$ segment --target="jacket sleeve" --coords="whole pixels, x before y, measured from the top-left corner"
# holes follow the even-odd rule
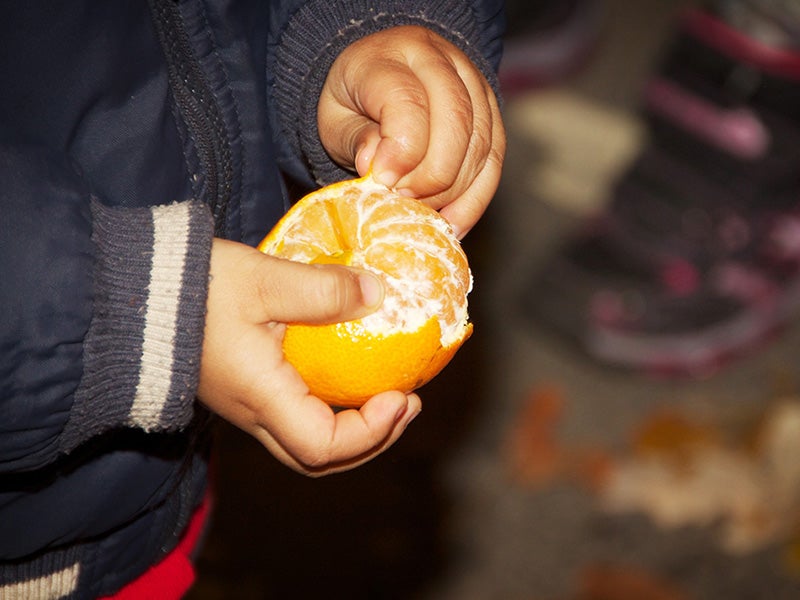
[[[331,161],[320,144],[316,118],[316,106],[329,68],[342,50],[357,39],[378,31],[400,25],[418,24],[429,28],[458,46],[480,69],[499,96],[496,72],[502,55],[502,40],[505,24],[502,0],[379,0],[331,1],[325,0],[292,0],[284,2],[273,2],[270,17],[267,64],[268,86],[271,102],[270,119],[283,168],[292,176],[308,185],[321,185],[353,176]]]
[[[0,204],[4,212],[0,238],[0,262],[4,278],[0,298],[0,473],[37,469],[93,438],[118,428],[139,428],[150,431],[171,431],[186,426],[192,415],[204,320],[212,226],[208,208],[192,201],[148,208],[109,208],[91,194],[80,175],[61,157],[36,148],[0,145]]]

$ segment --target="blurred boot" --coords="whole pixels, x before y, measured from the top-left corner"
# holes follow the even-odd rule
[[[504,94],[508,96],[558,81],[574,71],[583,63],[596,44],[600,28],[602,0],[513,0],[505,3],[508,25],[504,53],[499,72],[499,78]]]
[[[643,112],[649,131],[649,144],[615,187],[607,213],[592,222],[525,286],[524,311],[578,343],[590,356],[607,364],[665,374],[706,374],[759,345],[793,316],[800,305],[800,52],[793,48],[772,46],[746,36],[707,11],[692,10],[685,15],[658,71],[644,89]]]

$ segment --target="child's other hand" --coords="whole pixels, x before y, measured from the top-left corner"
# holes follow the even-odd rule
[[[316,476],[350,469],[371,459],[393,444],[421,409],[418,395],[388,392],[373,397],[360,409],[335,412],[321,400],[310,395],[298,372],[283,358],[282,341],[286,322],[329,323],[361,317],[376,309],[382,298],[381,282],[374,276],[336,265],[305,265],[271,257],[243,244],[215,239],[212,248],[208,306],[198,396],[211,410],[256,438],[282,462],[300,473]]]
[[[356,42],[343,51],[334,63],[327,78],[318,106],[319,131],[322,143],[335,162],[347,167],[354,167],[363,176],[372,164],[374,175],[384,183],[421,199],[438,210],[450,221],[459,237],[463,237],[482,215],[497,189],[505,150],[505,133],[495,94],[481,73],[456,46],[429,30],[419,26],[402,26],[372,34]]]

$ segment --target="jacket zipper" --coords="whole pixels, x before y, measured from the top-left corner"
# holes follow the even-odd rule
[[[178,111],[188,130],[189,136],[194,143],[198,159],[205,178],[207,202],[211,208],[215,225],[215,235],[224,236],[228,208],[232,194],[234,173],[229,133],[216,98],[193,51],[182,19],[177,0],[149,0],[157,35],[166,58],[170,86]]]

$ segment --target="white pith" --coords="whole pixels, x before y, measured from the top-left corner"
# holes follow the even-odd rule
[[[463,339],[468,322],[467,294],[472,290],[473,281],[471,271],[466,280],[445,282],[433,281],[422,269],[410,274],[410,279],[396,277],[369,264],[368,256],[374,249],[400,247],[405,252],[415,253],[418,260],[432,257],[445,264],[445,273],[456,273],[461,267],[447,255],[451,252],[460,256],[466,265],[466,259],[449,223],[434,210],[425,212],[423,227],[429,227],[428,235],[435,236],[449,246],[450,252],[442,252],[439,245],[415,239],[413,247],[403,236],[402,227],[410,223],[418,224],[419,216],[409,221],[401,211],[391,218],[379,220],[380,242],[370,248],[366,239],[368,235],[363,226],[358,227],[353,241],[349,265],[376,273],[384,283],[385,296],[381,307],[375,312],[357,321],[344,325],[345,329],[362,330],[377,336],[401,332],[414,332],[434,317],[438,319],[441,332],[441,344],[445,348]],[[304,262],[312,262],[322,254],[333,254],[337,248],[320,248],[317,236],[314,232],[307,232],[289,214],[289,220],[284,225],[284,238],[290,238],[295,242],[289,250],[281,247],[281,241],[264,248],[265,252]],[[398,195],[386,197],[386,188],[374,182],[362,182],[359,189],[360,195],[356,203],[359,224],[371,222],[371,213],[387,203],[415,201]],[[443,285],[451,285],[450,296],[464,299],[456,305],[453,322],[448,322],[444,317],[439,288]],[[369,198],[373,192],[380,192],[380,201],[376,202]]]

